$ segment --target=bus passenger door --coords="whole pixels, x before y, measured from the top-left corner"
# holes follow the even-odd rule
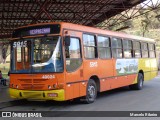
[[[86,91],[85,84],[83,81],[83,67],[82,60],[81,43],[80,38],[77,33],[76,36],[77,37],[72,37],[68,38],[70,39],[68,43],[70,43],[67,45],[65,44],[65,55],[66,59],[65,57],[66,71],[66,91],[65,95],[66,99],[70,99],[78,97],[84,95]],[[65,42],[66,44],[67,40],[65,40]],[[81,86],[83,85],[84,87]]]

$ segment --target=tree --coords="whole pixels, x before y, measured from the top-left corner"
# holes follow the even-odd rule
[[[10,46],[9,43],[7,39],[3,40],[1,40],[0,43],[0,63],[6,63],[6,60],[7,56],[11,55],[10,54],[10,48],[9,50]]]

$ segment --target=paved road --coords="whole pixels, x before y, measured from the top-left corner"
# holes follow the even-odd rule
[[[79,103],[75,101],[71,102],[59,102],[47,101],[48,102],[23,101],[2,102],[0,104],[0,111],[26,111],[160,111],[160,76],[159,76],[154,79],[150,81],[145,82],[143,90],[137,91],[131,90],[127,87],[122,88],[105,92],[99,94],[97,99],[94,103],[90,104],[85,104]],[[75,118],[79,120],[81,118]]]

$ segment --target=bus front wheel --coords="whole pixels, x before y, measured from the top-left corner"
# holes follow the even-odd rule
[[[135,90],[141,90],[143,87],[144,78],[142,73],[138,73],[137,82],[137,83],[129,86],[130,89]]]
[[[93,103],[95,100],[97,96],[97,88],[96,84],[94,80],[90,79],[88,82],[87,86],[85,99],[85,103],[90,104],[88,103]]]

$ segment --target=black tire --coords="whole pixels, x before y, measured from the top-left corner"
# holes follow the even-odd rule
[[[129,86],[130,89],[133,90],[141,90],[143,87],[144,77],[142,73],[138,73],[137,82],[137,83]]]
[[[96,84],[94,80],[90,79],[88,82],[86,91],[86,95],[83,100],[83,102],[88,104],[92,103],[96,100],[97,94],[97,88]]]

